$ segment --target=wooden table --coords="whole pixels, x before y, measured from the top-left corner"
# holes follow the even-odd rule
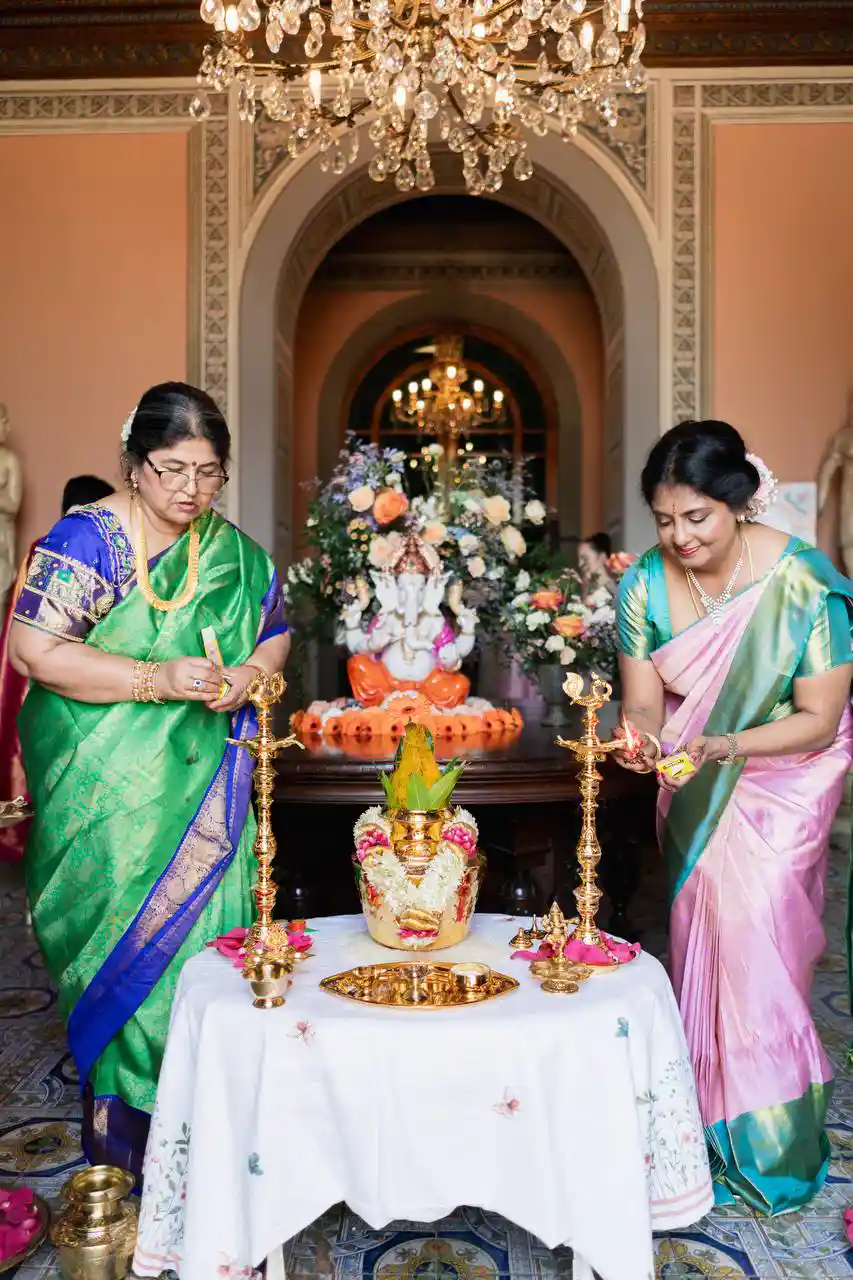
[[[518,737],[489,746],[455,743],[439,750],[463,756],[469,763],[455,791],[454,802],[471,809],[477,819],[489,867],[480,900],[483,909],[519,914],[542,909],[556,893],[567,908],[575,881],[575,850],[579,829],[577,765],[570,752],[556,745],[556,736],[579,737],[581,717],[572,711],[565,729],[547,728],[531,717]],[[376,774],[391,765],[392,745],[361,743],[352,752],[319,743],[305,751],[289,750],[277,761],[274,819],[279,847],[277,871],[281,884],[281,912],[306,917],[358,910],[351,865],[353,824],[364,807],[385,802]],[[640,848],[654,841],[654,782],[629,773],[607,760],[603,765],[598,820],[603,853],[599,879],[610,901],[609,927],[623,934],[629,929],[627,909],[638,882]],[[601,737],[609,737],[619,711],[613,704],[602,713]]]

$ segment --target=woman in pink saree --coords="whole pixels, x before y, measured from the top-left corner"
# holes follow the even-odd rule
[[[652,450],[643,473],[642,490],[655,518],[660,542],[637,561],[621,583],[618,615],[625,718],[643,743],[637,754],[619,753],[620,764],[643,771],[653,768],[658,754],[686,750],[697,769],[673,783],[660,773],[659,836],[670,879],[670,966],[693,1062],[719,1204],[739,1197],[761,1212],[775,1214],[798,1208],[814,1196],[827,1174],[829,1152],[824,1126],[833,1073],[809,1013],[813,972],[825,946],[822,918],[829,832],[853,754],[850,708],[852,587],[815,548],[755,521],[764,508],[768,474],[729,424],[702,421],[673,428]]]

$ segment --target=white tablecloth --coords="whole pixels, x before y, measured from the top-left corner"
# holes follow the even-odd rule
[[[568,1243],[575,1251],[578,1277],[594,1268],[604,1280],[652,1280],[652,1230],[684,1227],[698,1220],[712,1204],[710,1177],[686,1045],[669,981],[659,962],[644,954],[626,969],[593,978],[572,996],[544,995],[523,961],[510,961],[508,941],[517,926],[501,917],[477,915],[467,941],[437,959],[478,959],[521,980],[521,990],[483,1005],[447,1011],[391,1010],[358,1006],[320,990],[320,977],[394,956],[371,941],[359,915],[317,921],[314,957],[298,968],[285,1006],[275,1011],[254,1011],[248,985],[226,960],[211,950],[187,963],[179,984],[148,1147],[135,1272],[149,1277],[173,1268],[185,1280],[247,1275],[282,1244],[342,1200],[376,1230],[395,1220],[434,1222],[462,1204],[496,1211],[553,1247]]]

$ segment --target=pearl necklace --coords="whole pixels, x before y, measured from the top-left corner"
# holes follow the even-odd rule
[[[693,603],[699,618],[701,616],[694,592],[694,588],[707,615],[717,630],[721,624],[723,611],[732,598],[733,589],[742,569],[745,551],[749,559],[751,576],[754,582],[751,553],[745,534],[741,533],[741,551],[730,578],[723,591],[718,597],[713,597],[703,589],[692,570],[689,566],[685,571]]]
[[[190,524],[187,575],[187,583],[181,594],[171,600],[164,600],[157,596],[151,587],[148,572],[148,557],[143,515],[141,508],[137,502],[132,502],[136,521],[136,537],[134,541],[134,555],[138,587],[148,604],[156,610],[166,613],[178,610],[184,607],[192,600],[198,587],[199,573],[199,535],[195,521]]]

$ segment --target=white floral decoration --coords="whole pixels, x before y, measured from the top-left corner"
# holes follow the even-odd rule
[[[138,406],[137,404],[125,420],[121,432],[121,444],[126,447],[130,437]]]
[[[380,894],[395,918],[411,910],[441,915],[457,894],[467,865],[448,841],[440,840],[437,851],[419,885],[410,880],[402,864],[390,848],[376,848],[367,855],[361,865],[362,873],[376,893]]]
[[[758,471],[760,478],[759,487],[747,505],[745,514],[747,522],[756,522],[765,514],[767,510],[776,500],[778,496],[778,483],[774,475],[760,456],[748,451],[746,458]]]

